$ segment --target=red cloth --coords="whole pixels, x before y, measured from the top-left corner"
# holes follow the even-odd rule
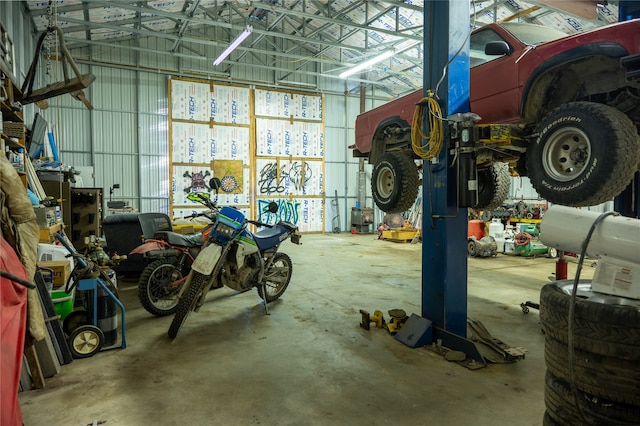
[[[7,426],[22,425],[22,417],[18,397],[24,347],[27,311],[26,307],[27,299],[27,288],[4,277],[0,277],[0,425]],[[20,261],[12,247],[0,235],[0,269],[28,281],[28,275],[24,266]]]

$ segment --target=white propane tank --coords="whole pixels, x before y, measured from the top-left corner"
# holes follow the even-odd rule
[[[587,255],[593,257],[610,257],[634,263],[640,263],[640,221],[637,219],[619,216],[608,216],[598,224],[593,233],[587,248]],[[574,253],[580,253],[583,242],[595,220],[599,217],[601,213],[562,206],[554,205],[544,214],[540,227],[540,240],[547,246]]]
[[[494,217],[489,225],[489,236],[496,238],[496,236],[504,231],[504,227],[500,219]]]

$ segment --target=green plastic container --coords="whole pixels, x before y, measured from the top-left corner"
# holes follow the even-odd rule
[[[54,304],[55,313],[60,316],[60,320],[63,321],[69,313],[73,312],[74,304],[74,290],[69,294],[62,290],[53,290],[51,293],[51,298]]]

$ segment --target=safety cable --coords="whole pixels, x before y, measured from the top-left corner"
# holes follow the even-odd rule
[[[567,339],[570,386],[574,404],[582,421],[588,423],[578,399],[578,390],[575,383],[574,348],[575,304],[577,295],[577,291],[580,275],[589,243],[593,233],[598,225],[607,217],[613,215],[619,215],[619,213],[613,211],[609,211],[598,216],[592,224],[586,237],[581,246],[581,250],[573,285],[569,307],[568,316],[568,334]],[[593,417],[597,417],[601,420],[607,421],[608,424],[614,424],[615,420],[599,414],[594,413],[590,413]]]

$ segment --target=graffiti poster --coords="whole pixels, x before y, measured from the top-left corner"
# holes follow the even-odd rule
[[[220,178],[221,184],[219,191],[220,193],[233,194],[241,194],[244,189],[244,173],[242,160],[216,160],[213,164],[214,177]]]
[[[288,221],[296,225],[301,232],[322,232],[324,228],[323,220],[324,200],[320,198],[295,198],[291,199],[265,198],[261,198],[257,200],[257,209],[258,215],[257,220],[263,221],[270,224],[274,224],[281,220]],[[267,207],[271,201],[277,202],[279,208],[275,214],[268,212]]]
[[[191,166],[173,165],[171,178],[172,186],[172,206],[202,206],[199,203],[188,200],[189,193],[194,192],[209,192],[213,198],[215,191],[210,187],[209,182],[214,175],[214,171],[208,166]],[[244,205],[249,206],[251,202],[249,189],[250,175],[248,168],[243,168],[241,182],[238,183],[243,187],[235,192],[228,193],[222,190],[218,190],[218,199],[220,205]]]
[[[323,163],[320,161],[310,161],[302,159],[291,159],[288,157],[273,159],[256,159],[256,168],[257,196],[290,196],[288,195],[301,196],[322,195],[323,191]]]

